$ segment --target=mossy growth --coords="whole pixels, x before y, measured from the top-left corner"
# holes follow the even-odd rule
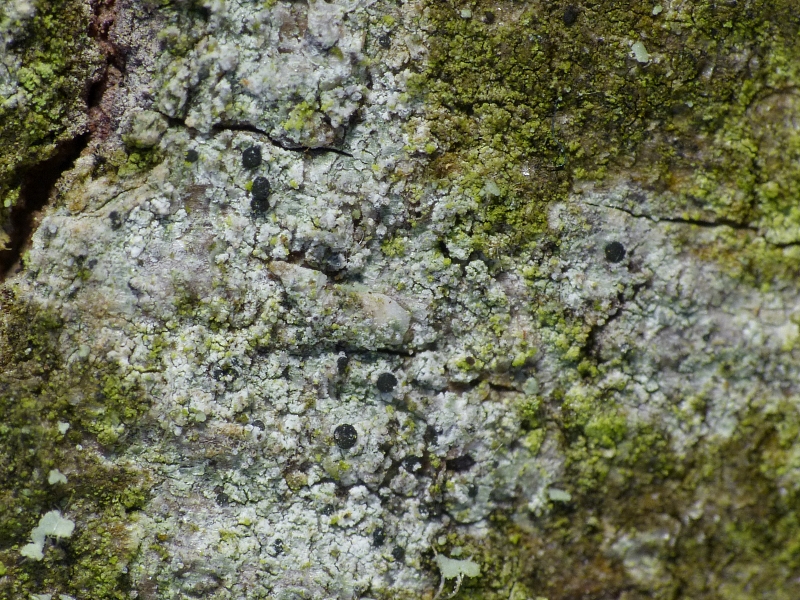
[[[121,178],[129,177],[141,174],[146,174],[163,161],[165,157],[163,152],[158,147],[147,149],[137,149],[126,155],[125,161],[118,165],[110,165],[117,168],[117,176]]]
[[[294,132],[301,132],[308,127],[313,120],[317,110],[318,106],[312,104],[306,101],[302,101],[295,106],[290,112],[287,119],[281,126],[287,131]]]
[[[740,600],[762,598],[791,599],[800,594],[800,520],[797,516],[800,488],[798,469],[800,418],[793,401],[768,408],[754,405],[739,415],[740,426],[732,437],[722,440],[706,439],[680,455],[674,452],[668,434],[657,425],[622,427],[611,411],[599,421],[590,420],[581,427],[563,428],[551,420],[550,435],[561,435],[560,443],[572,458],[585,451],[594,456],[604,477],[586,486],[586,456],[570,463],[558,488],[570,491],[570,501],[553,503],[547,515],[521,517],[521,507],[510,506],[493,514],[489,533],[475,538],[454,527],[445,545],[433,549],[448,556],[453,548],[481,566],[481,578],[463,580],[460,597],[473,599],[544,598],[551,600],[622,597],[633,600]],[[431,550],[429,570],[437,574]]]
[[[128,598],[127,565],[137,548],[127,529],[136,510],[144,505],[149,484],[148,474],[104,460],[103,454],[121,451],[147,407],[146,395],[114,365],[88,360],[65,361],[58,349],[58,340],[65,328],[59,316],[26,302],[7,289],[3,291],[0,319],[0,410],[4,420],[0,426],[0,560],[6,571],[0,579],[0,597],[26,598],[35,593],[69,594],[77,598]],[[72,537],[46,543],[42,562],[23,558],[19,553],[42,514],[57,507],[76,525]],[[66,475],[67,482],[48,483],[48,473],[54,468]]]
[[[624,178],[661,198],[660,214],[737,223],[772,222],[795,218],[790,205],[800,178],[791,163],[799,144],[778,147],[769,134],[780,129],[779,122],[796,114],[782,90],[793,89],[798,79],[797,12],[788,0],[719,3],[708,1],[685,3],[657,12],[649,2],[633,6],[610,0],[572,6],[542,0],[457,2],[428,2],[426,9],[431,26],[429,62],[413,83],[425,102],[430,139],[420,140],[419,148],[435,145],[438,149],[422,177],[469,199],[451,235],[469,235],[476,250],[499,256],[530,246],[548,235],[547,208],[554,201],[565,200],[577,181],[597,186]],[[766,107],[764,119],[751,112],[773,94],[779,94],[780,115]],[[639,41],[646,47],[650,61],[640,62],[631,47]]]
[[[85,0],[40,0],[35,2],[35,14],[15,36],[13,49],[5,50],[19,59],[20,67],[10,74],[19,84],[12,99],[0,97],[0,230],[8,226],[9,209],[18,201],[19,188],[25,173],[30,167],[53,156],[59,143],[72,139],[87,130],[87,99],[91,77],[102,67],[102,56],[89,34],[88,26],[92,18],[91,4]],[[4,10],[0,8],[0,21]]]

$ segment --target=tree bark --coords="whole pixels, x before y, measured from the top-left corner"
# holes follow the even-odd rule
[[[0,595],[16,598],[275,598],[698,599],[797,598],[800,591],[799,349],[800,331],[800,98],[800,18],[790,0],[728,2],[673,0],[629,6],[616,2],[308,0],[17,0],[0,9],[0,268]]]

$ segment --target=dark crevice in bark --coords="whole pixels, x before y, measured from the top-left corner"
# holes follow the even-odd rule
[[[89,27],[89,34],[96,42],[104,57],[104,62],[87,87],[86,98],[91,135],[94,142],[101,142],[109,137],[116,126],[113,115],[114,92],[125,78],[126,70],[126,56],[123,48],[117,45],[111,35],[116,23],[117,15],[116,0],[92,0],[93,17]],[[104,97],[110,92],[112,96],[108,99]]]
[[[329,152],[352,158],[353,155],[339,148],[331,147],[315,147],[293,146],[287,145],[278,140],[270,137],[268,133],[248,123],[222,123],[212,127],[212,132],[216,133],[227,130],[249,132],[263,136],[268,139],[271,144],[282,149],[290,151],[301,152],[313,156],[321,155]]]
[[[705,228],[727,227],[736,230],[753,232],[758,233],[759,229],[740,222],[722,217],[714,220],[692,219],[664,216],[658,216],[635,212],[631,210],[618,206],[585,202],[585,204],[594,207],[620,211],[634,218],[650,220],[655,223],[661,222],[690,225]]]
[[[626,311],[626,305],[635,304],[640,291],[650,287],[651,281],[647,281],[631,285],[631,290],[630,297],[626,298],[623,291],[618,292],[617,297],[617,304],[614,311],[607,315],[606,320],[592,325],[583,346],[582,354],[587,357],[598,363],[603,362],[600,358],[601,349],[598,344],[600,335],[615,321],[621,317]]]
[[[89,131],[70,139],[58,143],[54,152],[49,158],[31,166],[27,165],[18,169],[15,179],[20,182],[19,199],[10,212],[7,228],[11,239],[7,250],[0,250],[0,282],[21,269],[21,257],[28,248],[41,211],[46,206],[54,191],[56,185],[63,173],[73,168],[77,159],[93,138],[107,136],[110,129],[110,118],[103,113],[101,108],[104,95],[110,86],[111,71],[124,75],[125,63],[124,55],[109,37],[116,19],[115,0],[96,0],[92,5],[94,15],[89,27],[89,35],[95,39],[105,57],[104,65],[87,83],[84,93],[89,117]]]
[[[758,229],[727,218],[720,218],[712,221],[699,219],[688,219],[673,217],[647,217],[652,219],[651,220],[671,223],[691,225],[704,228],[708,228],[727,227],[736,230],[745,231],[758,232]]]
[[[10,234],[11,240],[8,250],[0,251],[0,281],[17,271],[20,266],[20,258],[28,246],[37,221],[37,216],[47,203],[62,173],[73,167],[75,161],[89,142],[89,133],[77,137],[59,144],[53,156],[27,169],[25,173],[19,176],[22,181],[18,202],[10,212]]]
[[[786,248],[800,246],[800,241],[782,242],[772,242],[765,238],[762,230],[756,227],[747,225],[736,221],[724,218],[720,218],[713,221],[698,219],[687,219],[675,217],[655,216],[639,213],[617,206],[608,205],[586,202],[585,204],[594,207],[620,211],[634,218],[651,220],[654,223],[662,222],[689,225],[704,228],[711,228],[726,227],[738,231],[745,231],[754,233],[758,235],[768,244],[776,248]]]
[[[334,147],[313,147],[288,145],[272,137],[265,131],[249,123],[243,122],[223,122],[212,126],[210,132],[213,135],[226,131],[248,132],[265,138],[271,145],[284,150],[303,153],[312,157],[322,155],[328,153],[333,153],[348,157],[353,158],[352,154],[342,149]],[[187,129],[193,135],[198,135],[202,133],[194,128],[188,126],[182,118],[172,116],[152,108],[166,119],[170,127],[179,127]]]

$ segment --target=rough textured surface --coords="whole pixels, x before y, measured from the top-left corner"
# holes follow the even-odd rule
[[[28,211],[40,208],[47,198],[40,185],[40,178],[55,166],[63,168],[64,156],[80,145],[80,136],[88,132],[88,104],[91,88],[102,74],[102,54],[89,35],[94,16],[89,2],[85,0],[58,0],[54,1],[10,0],[0,7],[0,201],[0,257],[5,263],[13,246],[29,233],[30,225],[23,217],[26,206]]]
[[[38,218],[22,214],[34,230],[22,263],[3,283],[0,338],[0,592],[13,598],[39,594],[78,598],[433,598],[437,595],[492,599],[795,599],[800,592],[800,416],[798,406],[800,307],[798,72],[800,22],[790,1],[668,1],[631,7],[609,0],[572,5],[548,2],[212,1],[78,3],[55,35],[47,3],[18,1],[0,13],[4,45],[0,82],[2,135],[18,141],[3,148],[0,193],[16,207],[21,172],[57,172],[37,196],[48,204]],[[35,56],[13,41],[38,37],[83,50]],[[41,520],[53,513],[75,525],[68,535],[49,535]],[[26,75],[48,65],[59,85],[25,87]],[[53,109],[33,133],[25,124],[41,105]],[[49,163],[62,139],[72,139],[71,153]]]

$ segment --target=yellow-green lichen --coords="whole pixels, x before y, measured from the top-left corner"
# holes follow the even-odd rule
[[[793,129],[781,125],[796,114],[789,90],[797,80],[797,50],[790,2],[713,3],[705,1],[682,5],[654,14],[650,6],[622,6],[610,1],[579,7],[572,20],[565,18],[564,8],[545,1],[519,2],[486,0],[478,2],[434,2],[427,7],[432,29],[428,68],[413,82],[426,103],[428,129],[438,149],[425,175],[475,203],[465,209],[451,235],[469,234],[475,249],[497,256],[539,240],[548,230],[547,205],[566,198],[575,182],[612,183],[623,177],[664,199],[659,215],[783,226],[787,218],[795,230],[791,201],[798,179],[792,158],[797,146]],[[644,40],[651,60],[642,64],[630,50],[634,42]],[[773,134],[782,131],[787,141],[780,145]],[[470,18],[461,13],[468,6]],[[759,108],[769,117],[757,116]]]
[[[751,406],[730,440],[705,439],[678,454],[669,425],[635,421],[609,390],[598,391],[596,382],[616,363],[599,364],[590,351],[596,328],[604,323],[609,306],[594,306],[599,319],[564,307],[557,295],[547,295],[537,281],[550,276],[546,259],[559,251],[561,233],[549,230],[549,207],[581,189],[629,184],[641,190],[649,216],[688,222],[662,226],[695,257],[714,261],[740,280],[765,290],[777,280],[792,281],[800,271],[796,242],[800,242],[796,127],[798,111],[792,91],[798,79],[797,21],[790,2],[684,3],[657,10],[605,1],[568,8],[548,2],[428,2],[426,15],[431,26],[429,62],[412,84],[425,103],[425,118],[409,126],[410,151],[423,156],[436,147],[421,177],[429,189],[448,190],[446,210],[455,215],[442,230],[443,244],[468,249],[469,257],[526,264],[532,252],[543,262],[525,269],[544,352],[554,352],[564,362],[562,388],[517,406],[525,447],[533,456],[555,443],[565,459],[563,479],[553,484],[572,496],[569,503],[551,503],[550,512],[527,521],[519,516],[519,507],[496,511],[489,538],[458,540],[487,576],[463,582],[463,598],[546,598],[550,600],[585,597],[741,599],[765,597],[790,598],[798,594],[800,524],[795,517],[797,455],[790,404],[776,412]],[[452,362],[460,371],[474,370],[475,358],[462,357]],[[675,418],[685,427],[699,416],[675,412]],[[625,300],[634,292],[619,287]]]
[[[9,209],[16,203],[19,189],[25,174],[30,167],[53,156],[59,143],[72,139],[88,130],[86,98],[90,79],[102,66],[102,57],[96,45],[89,36],[87,24],[91,21],[92,9],[87,0],[41,0],[34,3],[34,14],[21,31],[15,32],[13,50],[1,50],[19,58],[19,68],[10,74],[18,83],[15,93],[9,98],[0,97],[0,251],[4,244],[2,231],[9,227]],[[0,21],[2,21],[4,8],[0,8]]]
[[[462,597],[483,599],[536,598],[563,600],[580,597],[624,597],[639,600],[690,598],[700,600],[742,600],[768,597],[789,600],[800,592],[796,577],[800,570],[800,521],[795,514],[800,486],[797,434],[800,420],[793,401],[775,405],[750,407],[741,416],[741,426],[730,439],[701,441],[689,454],[679,455],[670,449],[669,434],[655,426],[622,426],[611,410],[599,421],[592,419],[579,430],[564,429],[561,443],[572,461],[557,488],[570,491],[571,501],[552,504],[549,514],[528,518],[500,509],[493,514],[488,534],[474,538],[455,529],[426,555],[425,565],[435,574],[433,550],[450,555],[453,550],[481,565],[482,578],[462,581]],[[587,466],[595,465],[593,475],[587,480]]]
[[[134,511],[144,506],[148,485],[148,474],[103,460],[100,448],[119,450],[125,436],[137,423],[147,406],[146,397],[136,384],[126,379],[116,366],[82,359],[85,353],[77,352],[79,359],[68,363],[60,354],[57,342],[64,328],[59,316],[32,305],[7,290],[3,292],[0,322],[0,412],[4,415],[0,433],[0,561],[7,569],[0,581],[0,595],[23,598],[33,593],[57,593],[96,598],[126,598],[129,587],[125,568],[137,547],[127,529]],[[43,561],[24,560],[18,553],[41,515],[57,506],[76,523],[74,534],[68,539],[46,544]],[[55,486],[48,483],[47,474],[54,467],[67,475],[67,481]]]

